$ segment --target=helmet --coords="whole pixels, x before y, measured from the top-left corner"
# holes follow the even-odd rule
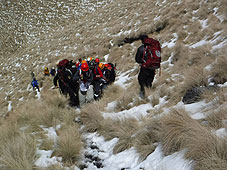
[[[81,68],[82,71],[88,71],[89,69],[89,67],[87,63],[82,63]]]
[[[88,61],[92,61],[92,57],[88,57],[87,60]]]
[[[87,63],[86,60],[82,60],[82,63]]]
[[[103,63],[99,63],[99,68],[102,70],[104,68],[104,64]]]
[[[99,58],[96,58],[95,61],[97,63],[101,62],[100,61]]]

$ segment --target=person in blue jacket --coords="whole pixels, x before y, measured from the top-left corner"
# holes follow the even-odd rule
[[[36,79],[37,78],[33,78],[32,82],[31,83],[31,84],[33,88],[33,91],[36,87],[40,93],[40,91],[39,87],[38,82]]]

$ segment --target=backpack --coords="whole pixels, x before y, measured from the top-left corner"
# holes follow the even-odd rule
[[[111,66],[110,77],[110,82],[114,82],[115,80],[116,75],[115,70],[116,68],[114,64],[110,63],[107,63]]]
[[[144,47],[145,45],[143,56],[143,58],[142,59],[146,62],[141,66],[145,68],[156,69],[160,68],[161,58],[161,47],[159,41],[156,40],[151,38],[146,38],[144,41]]]
[[[64,59],[60,61],[58,65],[59,68],[64,68],[68,66],[69,62],[69,60],[68,59]]]
[[[58,67],[57,72],[57,74],[62,83],[66,86],[67,86],[67,84],[64,77],[64,74],[66,70],[66,68],[69,64],[69,60],[68,59],[64,59],[60,61],[57,66]]]

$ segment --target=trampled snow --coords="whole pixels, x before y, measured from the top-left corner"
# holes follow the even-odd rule
[[[119,119],[123,119],[121,120],[128,118],[136,118],[137,120],[141,120],[142,117],[146,116],[148,112],[147,111],[153,108],[151,104],[149,103],[147,104],[140,105],[136,107],[134,107],[128,110],[124,110],[116,113],[115,112],[111,113],[103,113],[103,117],[106,118]]]
[[[154,152],[149,155],[144,161],[140,161],[139,156],[135,148],[131,148],[129,149],[114,155],[113,153],[113,149],[116,144],[118,141],[117,137],[109,141],[105,141],[103,137],[98,135],[97,133],[89,133],[91,134],[86,134],[85,137],[86,141],[88,141],[88,144],[91,144],[95,145],[99,148],[100,152],[97,152],[97,150],[86,149],[84,152],[88,154],[92,154],[99,157],[102,161],[101,162],[103,166],[104,167],[100,169],[107,170],[117,170],[121,169],[138,170],[142,169],[149,170],[164,170],[162,169],[169,170],[191,170],[192,168],[192,162],[189,161],[184,159],[184,157],[185,151],[177,152],[173,154],[168,156],[164,156],[162,152],[162,147],[159,143]],[[91,162],[87,162],[87,166],[86,170],[97,170],[98,168]]]

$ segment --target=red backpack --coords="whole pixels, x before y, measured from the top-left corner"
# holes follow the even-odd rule
[[[146,62],[141,66],[147,68],[156,69],[160,68],[161,58],[161,47],[159,41],[156,40],[151,38],[146,38],[144,41],[145,48],[144,50],[143,57],[142,59]]]
[[[59,68],[64,68],[69,64],[69,60],[68,59],[64,59],[60,61],[58,65]]]

